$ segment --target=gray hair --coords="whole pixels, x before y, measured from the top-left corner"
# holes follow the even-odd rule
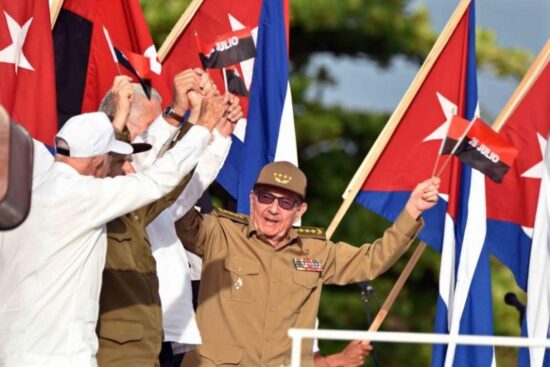
[[[112,90],[109,90],[102,100],[99,107],[99,111],[104,112],[112,119],[114,115],[116,110],[115,99]],[[132,83],[133,93],[135,97],[140,96],[146,98],[146,94],[142,87],[139,83]],[[162,98],[159,93],[155,88],[151,88],[151,100],[156,99],[162,106]],[[131,113],[139,113],[141,109],[140,105],[136,103],[132,103],[131,108]]]

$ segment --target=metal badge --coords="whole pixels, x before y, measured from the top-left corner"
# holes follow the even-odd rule
[[[236,290],[240,290],[238,289],[242,288],[243,284],[242,278],[239,276],[233,285],[233,286]]]

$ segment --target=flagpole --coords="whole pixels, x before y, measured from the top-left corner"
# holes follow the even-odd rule
[[[52,0],[50,11],[51,29],[53,29],[61,9],[62,8],[63,0]]]
[[[228,84],[226,72],[226,68],[222,68],[222,72],[224,81],[224,85],[226,93],[229,92],[228,88]]]
[[[533,84],[537,79],[550,61],[550,39],[549,39],[527,72],[519,85],[497,118],[492,126],[493,129],[498,132],[524,98],[526,94],[531,88]]]
[[[368,331],[378,331],[383,321],[384,321],[397,297],[401,291],[405,283],[427,246],[424,242],[420,242],[413,253],[410,258],[383,304],[369,328]]]
[[[330,239],[366,179],[385,148],[394,132],[419,90],[459,23],[471,2],[471,0],[461,0],[445,27],[441,33],[409,88],[364,160],[348,185],[342,196],[344,200],[335,216],[327,229],[327,238]]]
[[[193,0],[188,6],[180,18],[174,26],[171,31],[166,38],[164,42],[160,48],[158,52],[158,58],[161,64],[163,62],[170,51],[181,34],[185,29],[191,20],[202,4],[204,0]]]

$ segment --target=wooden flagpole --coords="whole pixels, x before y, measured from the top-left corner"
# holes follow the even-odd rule
[[[389,311],[415,266],[423,253],[427,246],[424,242],[420,242],[411,256],[408,262],[399,277],[380,309],[370,326],[368,331],[378,331],[382,323],[385,319],[389,312]]]
[[[51,29],[53,29],[58,16],[62,7],[63,1],[64,0],[51,0],[50,7],[50,11]]]
[[[185,29],[202,4],[204,0],[193,0],[186,9],[180,18],[174,26],[169,34],[160,48],[158,52],[158,58],[161,64],[163,62],[170,51],[181,34]]]
[[[538,78],[544,69],[550,61],[550,40],[549,38],[545,45],[534,61],[519,85],[514,92],[492,126],[493,129],[498,132],[524,98],[526,94],[531,88],[533,84]]]
[[[330,238],[355,198],[357,193],[383,151],[396,128],[403,117],[438,58],[470,5],[471,0],[461,0],[433,47],[409,88],[378,138],[364,160],[343,194],[344,201],[327,230],[327,237]],[[388,314],[394,302],[427,246],[424,242],[420,242],[400,275],[370,327],[368,331],[377,331]]]
[[[498,132],[509,117],[517,107],[544,69],[550,62],[550,38],[543,49],[539,54],[526,74],[510,99],[493,125],[493,128]],[[372,323],[368,331],[377,331],[386,317],[397,296],[400,292],[405,283],[426,247],[425,243],[421,242],[417,247],[399,277]]]
[[[438,58],[461,19],[470,4],[471,0],[461,0],[454,13],[441,33],[409,88],[379,136],[350,182],[343,194],[344,201],[327,229],[327,238],[331,237],[347,211],[364,182],[370,173],[374,165],[382,153],[394,132]]]

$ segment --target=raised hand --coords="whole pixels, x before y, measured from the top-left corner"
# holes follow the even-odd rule
[[[207,95],[202,99],[200,113],[198,120],[195,124],[203,126],[212,131],[214,127],[224,119],[224,114],[226,113],[227,107],[226,99],[224,96],[214,95]]]
[[[177,74],[174,78],[173,97],[171,105],[176,113],[182,116],[191,107],[190,94],[193,98],[192,92],[197,93],[201,93],[200,83],[201,81],[201,75],[205,73],[202,69],[188,69]]]
[[[436,205],[439,193],[439,188],[441,180],[437,177],[433,177],[418,184],[412,192],[410,197],[406,204],[405,208],[412,217],[416,219],[425,211]]]
[[[117,131],[122,131],[126,125],[128,116],[130,112],[131,103],[133,99],[133,92],[132,81],[130,77],[123,75],[119,75],[114,78],[114,81],[111,90],[113,97],[114,106],[113,126]]]
[[[228,107],[227,114],[226,116],[229,121],[233,123],[237,123],[243,116],[243,113],[242,108],[240,105],[240,101],[238,97],[228,92],[229,93],[225,93],[228,95]]]

